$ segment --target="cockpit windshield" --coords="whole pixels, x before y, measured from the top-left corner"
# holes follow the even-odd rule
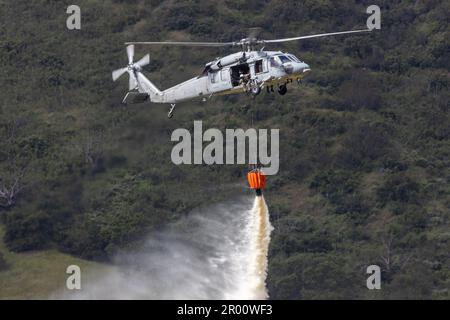
[[[295,62],[300,62],[298,63],[302,62],[295,56],[291,54],[288,55],[288,56],[291,60]]]

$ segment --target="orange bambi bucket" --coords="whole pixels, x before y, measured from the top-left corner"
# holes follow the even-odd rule
[[[256,169],[251,171],[247,174],[247,177],[250,188],[256,190],[257,196],[261,195],[261,190],[265,188],[266,184],[266,177],[260,170]]]

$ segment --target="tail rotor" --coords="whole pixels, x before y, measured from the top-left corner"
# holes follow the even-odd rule
[[[143,67],[150,63],[150,55],[148,54],[141,58],[138,62],[134,63],[134,49],[135,49],[134,45],[130,45],[126,47],[128,59],[128,66],[123,68],[118,69],[112,72],[112,77],[113,81],[115,81],[128,71],[129,77],[129,90],[135,90],[138,85],[138,80],[137,73],[141,71]]]

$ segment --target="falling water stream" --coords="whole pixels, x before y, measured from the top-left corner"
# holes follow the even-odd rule
[[[176,225],[150,237],[142,248],[137,251],[117,256],[115,260],[115,266],[102,273],[90,273],[82,279],[82,290],[76,292],[66,290],[55,294],[50,298],[80,299],[268,299],[266,285],[268,249],[272,227],[270,223],[268,209],[263,196],[254,198],[243,198],[195,210]]]

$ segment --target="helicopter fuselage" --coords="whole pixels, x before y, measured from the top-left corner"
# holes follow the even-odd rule
[[[280,94],[284,94],[287,84],[295,81],[300,81],[310,69],[308,65],[291,54],[278,51],[264,51],[245,51],[232,54],[215,60],[206,64],[203,73],[198,76],[176,85],[163,91],[157,91],[146,88],[153,84],[143,76],[139,78],[139,92],[148,93],[151,101],[155,103],[169,103],[173,104],[196,98],[207,98],[217,95],[224,95],[249,92],[256,96],[264,87],[269,88],[278,87]]]
[[[300,81],[310,69],[308,65],[300,60],[292,54],[275,51],[253,50],[258,46],[332,36],[370,32],[373,29],[363,29],[308,35],[277,39],[259,39],[254,31],[247,37],[235,42],[207,42],[173,41],[127,42],[128,66],[112,71],[112,77],[114,82],[125,73],[129,73],[129,90],[122,103],[141,103],[149,100],[155,103],[170,103],[171,107],[167,117],[172,118],[176,103],[197,98],[205,99],[217,95],[225,95],[246,92],[255,96],[259,94],[264,87],[269,92],[274,92],[274,87],[278,86],[278,93],[283,96],[287,91],[287,85],[295,80]],[[198,76],[165,90],[161,91],[148,79],[142,73],[142,68],[150,63],[150,55],[146,55],[138,61],[134,62],[134,45],[160,45],[206,47],[233,47],[240,46],[242,51],[220,58],[206,64],[202,73]]]

